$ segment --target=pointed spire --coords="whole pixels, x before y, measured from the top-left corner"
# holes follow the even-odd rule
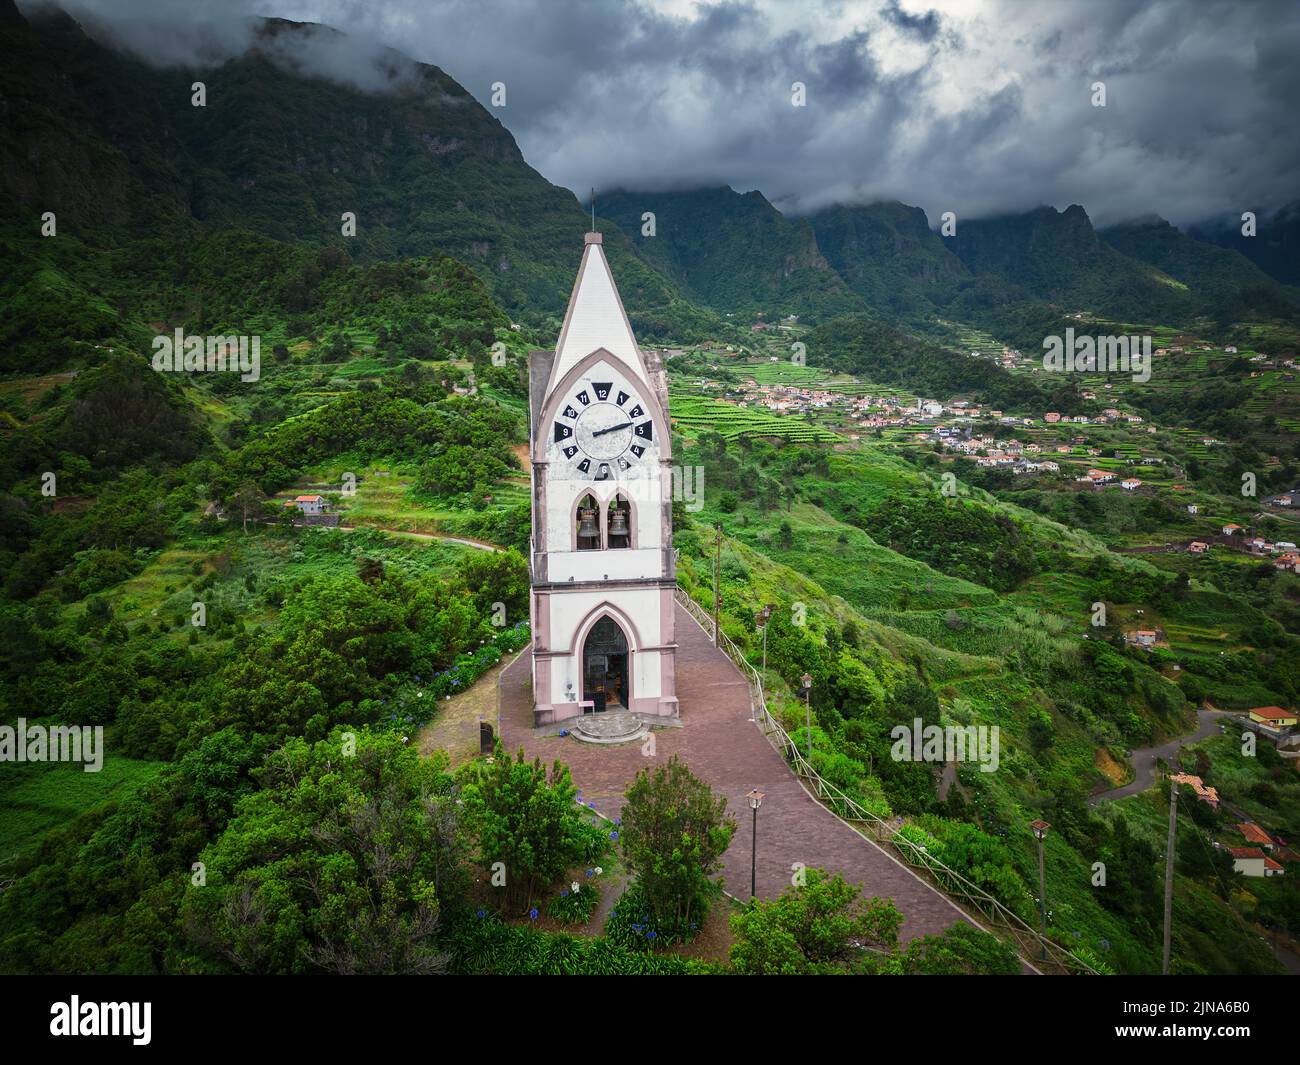
[[[549,386],[553,387],[573,366],[599,348],[604,348],[649,381],[640,352],[603,250],[603,234],[594,231],[586,234],[583,255],[557,346]]]

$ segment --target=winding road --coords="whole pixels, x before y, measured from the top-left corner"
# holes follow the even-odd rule
[[[1171,764],[1174,757],[1184,744],[1199,742],[1218,731],[1220,719],[1230,716],[1226,711],[1202,708],[1198,712],[1198,727],[1194,732],[1178,737],[1158,746],[1134,750],[1129,757],[1135,772],[1134,779],[1128,784],[1095,794],[1088,801],[1088,806],[1096,806],[1103,802],[1115,800],[1144,791],[1153,784],[1156,761],[1161,759]]]

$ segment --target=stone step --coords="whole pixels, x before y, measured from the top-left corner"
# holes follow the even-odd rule
[[[627,711],[609,711],[598,713],[586,714],[574,720],[570,726],[572,734],[579,740],[592,743],[622,743],[641,738],[646,732],[645,727],[635,714]]]

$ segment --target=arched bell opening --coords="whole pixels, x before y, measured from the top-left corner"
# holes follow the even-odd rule
[[[629,666],[629,646],[627,637],[620,625],[609,614],[597,619],[584,640],[582,652],[583,700],[591,703],[590,712],[602,712],[612,709],[625,709],[630,707]]]
[[[590,494],[586,494],[579,501],[575,509],[575,549],[579,551],[588,550],[598,550],[602,549],[601,508],[597,500]]]
[[[607,544],[610,549],[624,549],[633,547],[633,516],[628,498],[618,494],[609,502],[607,517]]]

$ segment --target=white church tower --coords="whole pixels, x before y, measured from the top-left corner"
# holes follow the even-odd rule
[[[647,715],[676,716],[674,608],[675,571],[671,532],[671,455],[665,374],[658,354],[639,350],[603,250],[601,233],[586,233],[583,256],[555,351],[532,351],[529,363],[533,508],[531,566],[532,671],[535,726],[585,714],[624,709]]]

